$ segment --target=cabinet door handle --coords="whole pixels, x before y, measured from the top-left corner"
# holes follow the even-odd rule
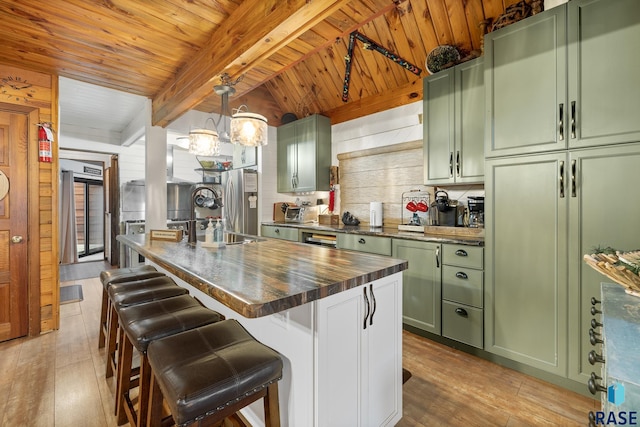
[[[450,152],[449,163],[449,167],[450,177],[453,177],[453,152]]]
[[[370,318],[370,326],[374,325],[373,324],[373,317],[376,311],[376,300],[375,295],[373,291],[373,284],[370,284],[370,290],[372,306],[373,306],[371,311]]]
[[[458,278],[461,279],[468,279],[468,277],[466,273],[462,272],[458,272],[454,275]]]
[[[598,344],[603,344],[604,342],[603,340],[599,338],[594,334],[590,334],[590,338],[589,339],[590,343],[592,346],[596,346]]]
[[[468,254],[465,250],[459,249],[460,250],[456,250],[455,255],[465,257],[469,256],[468,255]]]
[[[564,104],[560,102],[559,107],[559,119],[558,123],[559,127],[559,140],[562,141],[564,140]]]
[[[466,310],[460,307],[459,307],[455,309],[455,313],[460,316],[463,317],[468,317],[468,314]]]
[[[559,178],[560,194],[560,198],[564,198],[565,197],[564,188],[564,161],[560,161],[559,170]]]
[[[605,359],[594,350],[591,350],[588,355],[588,359],[590,364],[595,365],[595,363],[605,363]]]
[[[601,392],[605,392],[606,394],[607,388],[597,383],[595,379],[591,378],[588,381],[588,388],[591,394],[595,395],[596,393]]]
[[[459,149],[456,153],[456,176],[459,177],[460,177],[460,167],[461,169],[460,160],[460,152]]]
[[[367,294],[367,289],[365,285],[363,288],[363,293],[366,310],[365,308],[365,314],[363,324],[363,329],[367,329],[367,321],[369,316],[370,310],[370,305],[369,300]]]
[[[436,250],[435,254],[436,268],[439,268],[440,266],[440,262],[439,258],[440,252],[439,246]]]
[[[367,243],[365,242],[367,241],[363,238],[360,238],[358,241],[358,243],[363,244]]]
[[[576,161],[574,158],[571,163],[571,197],[576,197],[577,192],[576,177]]]
[[[574,139],[576,138],[576,102],[572,100],[571,105],[571,138]]]

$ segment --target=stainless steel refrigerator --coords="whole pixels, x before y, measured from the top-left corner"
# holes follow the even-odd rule
[[[258,235],[258,175],[256,170],[248,169],[237,169],[222,173],[223,203],[222,213],[226,230],[253,235]]]

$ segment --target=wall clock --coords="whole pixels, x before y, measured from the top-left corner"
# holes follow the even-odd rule
[[[6,95],[7,99],[14,99],[17,101],[29,102],[35,92],[32,88],[33,84],[18,76],[7,76],[0,79],[0,94]]]

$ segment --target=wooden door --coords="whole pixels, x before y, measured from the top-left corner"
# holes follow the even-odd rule
[[[0,170],[8,178],[9,190],[6,196],[0,202],[0,341],[6,340],[26,335],[28,331],[28,273],[27,250],[27,181],[28,171],[27,167],[28,115],[0,111]]]

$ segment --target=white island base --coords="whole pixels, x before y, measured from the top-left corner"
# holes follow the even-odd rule
[[[157,265],[152,264],[171,277],[205,305],[229,318],[237,319],[256,339],[278,351],[284,359],[283,379],[279,383],[279,395],[281,426],[286,427],[320,426],[325,427],[355,427],[394,426],[402,416],[402,273],[396,273],[369,283],[273,315],[251,319],[244,317]],[[253,426],[264,426],[262,399],[241,411]]]

